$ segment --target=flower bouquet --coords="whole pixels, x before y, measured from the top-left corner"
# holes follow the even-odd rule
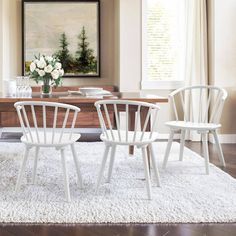
[[[30,65],[30,78],[34,79],[38,84],[41,80],[43,84],[41,91],[43,95],[47,95],[51,94],[52,88],[52,86],[58,87],[57,86],[61,85],[62,81],[62,76],[64,75],[64,71],[61,64],[59,59],[57,57],[51,56],[40,56],[40,54],[37,58],[35,55],[35,59]]]

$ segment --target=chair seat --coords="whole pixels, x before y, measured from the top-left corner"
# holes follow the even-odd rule
[[[121,130],[120,133],[121,140],[120,138],[119,140],[119,134],[118,130],[113,130],[112,133],[113,131],[114,140],[112,137],[111,131],[107,130],[108,137],[107,138],[106,134],[101,134],[100,138],[101,138],[102,141],[110,143],[115,143],[121,145],[144,145],[153,142],[157,140],[159,134],[157,132],[153,132],[152,137],[150,137],[151,132],[145,132],[143,137],[142,141],[140,141],[142,136],[142,131],[137,131],[135,141],[134,140],[134,131],[128,131],[128,140],[126,140],[126,131]]]
[[[51,131],[47,131],[46,140],[46,142],[45,143],[44,137],[44,133],[43,131],[39,131],[38,133],[38,137],[37,136],[36,130],[31,132],[32,134],[33,141],[32,143],[30,135],[31,134],[27,133],[28,139],[23,135],[21,138],[21,141],[26,144],[38,146],[46,146],[44,147],[53,146],[64,146],[72,144],[78,140],[81,136],[80,134],[76,133],[67,133],[63,133],[61,140],[60,141],[61,132],[55,132],[54,135],[54,141],[52,141],[53,139],[53,132]],[[39,140],[38,142],[38,138],[39,137]]]
[[[202,131],[207,130],[214,130],[220,128],[221,126],[220,124],[208,123],[199,123],[195,122],[177,121],[168,121],[170,122],[166,122],[166,125],[171,128],[177,129],[181,129],[198,130]]]

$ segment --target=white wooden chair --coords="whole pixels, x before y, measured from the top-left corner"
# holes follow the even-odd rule
[[[180,152],[179,156],[179,160],[182,161],[186,134],[186,131],[195,130],[201,135],[203,146],[205,162],[206,174],[209,174],[209,164],[208,141],[208,134],[212,133],[215,140],[216,145],[218,149],[219,157],[222,165],[225,166],[225,162],[221,146],[218,138],[217,131],[221,126],[220,119],[227,93],[224,89],[212,86],[193,86],[189,87],[181,88],[173,92],[169,96],[169,100],[172,104],[176,120],[165,123],[170,129],[170,134],[167,146],[163,164],[163,168],[166,168],[167,163],[173,139],[175,131],[181,131]],[[191,107],[190,111],[187,112],[186,106]]]
[[[74,144],[80,137],[82,135],[73,133],[74,128],[78,113],[81,112],[79,108],[74,106],[65,104],[49,102],[33,101],[26,101],[22,102],[18,102],[14,105],[17,111],[19,119],[23,131],[23,135],[20,140],[25,144],[25,152],[20,171],[18,177],[15,190],[18,191],[20,187],[22,178],[27,162],[29,154],[29,150],[35,146],[35,153],[33,177],[33,183],[35,183],[38,158],[40,148],[54,147],[61,152],[61,156],[62,168],[64,176],[65,193],[67,201],[70,201],[69,181],[68,176],[66,165],[66,159],[64,149],[66,146],[70,145],[72,152],[75,164],[76,171],[78,176],[78,183],[79,187],[82,187],[82,180],[77,157],[75,149]],[[37,115],[43,118],[41,122],[37,119]],[[68,122],[70,118],[71,124],[68,129]],[[49,110],[51,119],[47,119],[49,114]],[[61,120],[57,114],[64,118]]]
[[[135,146],[142,149],[142,156],[143,160],[148,198],[151,199],[151,193],[150,172],[147,153],[147,147],[150,148],[152,165],[155,175],[157,181],[157,185],[160,186],[159,173],[157,168],[154,154],[152,144],[157,138],[157,133],[153,129],[153,125],[151,127],[150,131],[147,130],[148,125],[152,114],[153,114],[152,124],[154,124],[156,123],[157,115],[159,108],[157,105],[142,102],[138,102],[121,100],[103,100],[95,103],[97,110],[102,130],[101,139],[105,144],[105,150],[97,182],[97,190],[98,190],[103,174],[105,167],[106,162],[108,158],[109,150],[111,149],[109,169],[108,172],[108,182],[110,182],[113,167],[115,158],[115,154],[117,145]],[[134,123],[134,130],[130,130],[130,112],[131,110],[135,112]],[[124,128],[122,129],[119,115],[120,111],[125,112],[126,116]],[[116,125],[116,129],[112,125],[112,119],[110,115],[110,111],[114,111],[114,120]],[[141,125],[141,115],[143,119],[143,125]],[[146,113],[142,113],[143,109],[145,109]],[[142,114],[146,114],[144,118]]]

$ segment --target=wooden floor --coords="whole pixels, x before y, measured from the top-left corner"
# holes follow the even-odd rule
[[[68,235],[69,236],[91,236],[95,235],[102,236],[175,236],[236,236],[236,224],[162,224],[147,224],[143,225],[139,224],[111,225],[12,225],[8,224],[6,225],[0,225],[0,236],[22,235],[25,236],[41,235],[45,236],[49,235],[62,236]],[[225,171],[236,178],[236,145],[232,144],[222,145],[227,165]],[[217,152],[213,144],[209,144],[209,149],[210,159],[212,163],[219,165],[219,162],[217,158]],[[187,142],[187,146],[194,151],[202,155],[202,147],[200,143],[196,142]],[[92,136],[86,141],[92,141]]]

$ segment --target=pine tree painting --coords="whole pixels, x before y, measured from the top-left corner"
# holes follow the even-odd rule
[[[45,1],[37,1],[37,3],[29,1],[24,2],[24,34],[23,52],[24,54],[24,71],[26,75],[29,70],[29,65],[35,57],[35,55],[53,55],[58,57],[62,64],[66,77],[99,77],[100,73],[99,48],[99,0],[89,0],[85,2],[81,1],[53,1],[49,3]]]
[[[60,60],[62,64],[62,68],[63,68],[66,74],[68,72],[72,69],[73,65],[73,60],[69,52],[68,46],[69,44],[67,40],[67,37],[64,31],[61,35],[60,42],[60,49],[56,54],[56,55]]]
[[[87,40],[88,39],[86,35],[85,27],[83,26],[81,33],[78,38],[79,40],[78,46],[78,50],[76,53],[76,63],[78,67],[78,70],[86,74],[87,73],[96,72],[97,62],[97,61],[94,56],[94,52],[90,47],[89,49],[89,44]]]
[[[75,55],[71,55],[69,48],[69,44],[66,33],[64,32],[62,33],[59,40],[59,44],[60,50],[54,54],[60,59],[60,60],[64,69],[65,73],[69,74],[74,73],[85,74],[91,74],[96,73],[97,69],[97,60],[94,55],[94,50],[89,47],[88,36],[86,35],[86,31],[84,26],[83,25],[81,32],[78,37],[78,49],[75,53]]]

